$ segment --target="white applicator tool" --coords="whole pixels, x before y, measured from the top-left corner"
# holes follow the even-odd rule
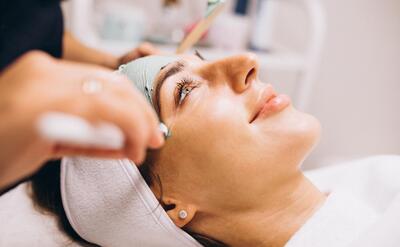
[[[43,115],[38,119],[37,128],[40,135],[50,141],[65,145],[74,146],[85,148],[94,148],[114,150],[118,150],[124,148],[125,138],[124,134],[120,128],[113,124],[104,122],[94,125],[82,118],[73,115],[56,112],[50,112]],[[162,122],[159,127],[161,132],[167,137],[169,136],[168,129]]]

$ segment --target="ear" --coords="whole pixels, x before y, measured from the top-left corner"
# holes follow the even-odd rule
[[[166,211],[168,215],[175,224],[177,226],[181,228],[191,222],[191,221],[194,217],[197,211],[197,208],[192,204],[184,203],[181,201],[169,197],[165,197],[163,198],[164,210]],[[187,213],[185,217],[180,217],[180,215],[181,211],[185,211]]]

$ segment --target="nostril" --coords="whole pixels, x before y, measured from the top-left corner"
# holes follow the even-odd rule
[[[245,80],[245,85],[248,85],[249,84],[255,79],[256,75],[256,69],[254,68],[252,68],[248,73]]]

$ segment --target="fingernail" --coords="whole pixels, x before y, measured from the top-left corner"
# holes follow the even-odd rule
[[[280,104],[282,101],[282,99],[278,96],[273,100],[274,102],[272,103],[276,104]]]

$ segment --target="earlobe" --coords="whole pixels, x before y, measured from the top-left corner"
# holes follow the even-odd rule
[[[170,198],[164,198],[163,200],[164,208],[166,211],[168,215],[175,224],[177,226],[181,228],[191,222],[195,215],[197,211],[196,207],[194,205],[190,204],[184,203],[178,200]]]

